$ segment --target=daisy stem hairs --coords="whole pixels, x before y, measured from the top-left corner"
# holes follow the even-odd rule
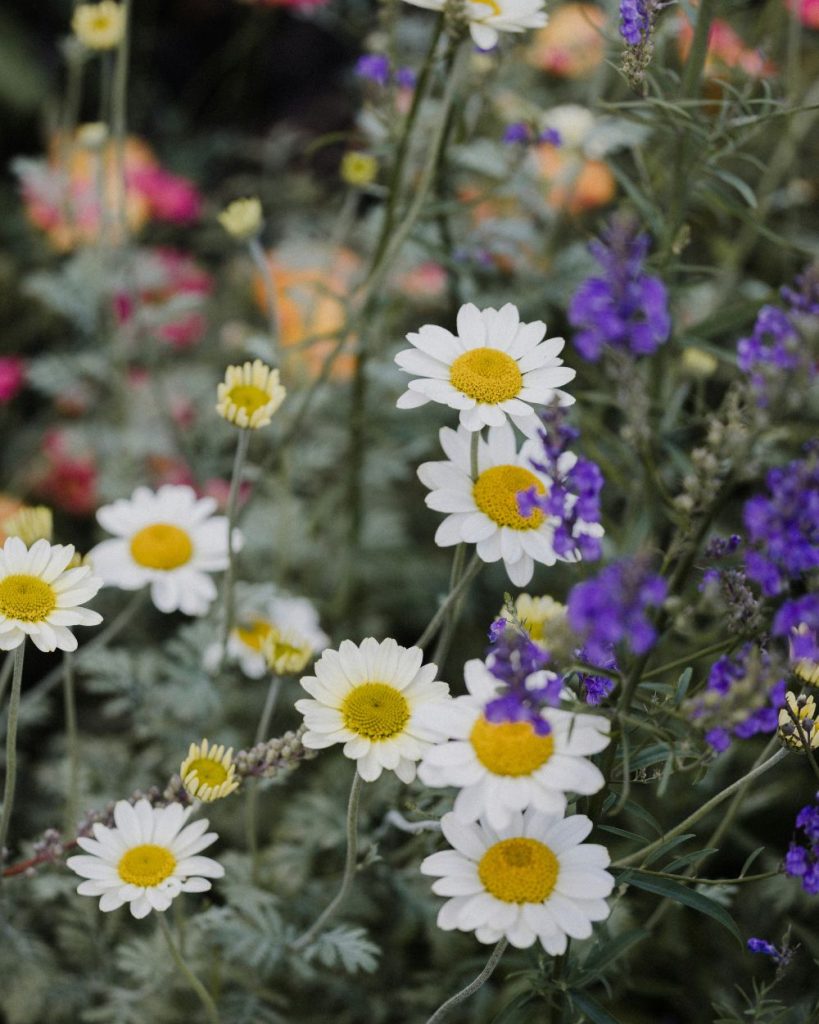
[[[67,773],[68,777],[64,823],[64,830],[67,835],[73,835],[76,827],[79,803],[79,742],[77,720],[74,663],[74,655],[70,652],[63,652],[63,690],[66,737]]]
[[[180,973],[188,983],[201,1003],[209,1024],[220,1024],[220,1019],[216,1004],[204,985],[188,966],[184,959],[167,922],[165,914],[157,914],[159,926],[175,964]]]
[[[277,366],[279,362],[279,318],[277,306],[276,288],[271,269],[260,242],[258,236],[254,235],[248,242],[248,248],[251,258],[263,281],[268,320],[268,326],[270,338],[271,362],[273,366]]]
[[[315,921],[293,944],[293,950],[300,950],[309,945],[320,932],[326,923],[335,913],[345,900],[350,890],[357,869],[358,835],[358,811],[363,780],[358,771],[355,771],[350,792],[347,811],[346,826],[347,850],[344,871],[341,884],[337,894]]]
[[[453,1009],[480,989],[490,977],[498,965],[508,945],[508,940],[504,937],[494,946],[484,968],[467,986],[444,1002],[433,1014],[428,1020],[426,1024],[440,1024],[449,1013]]]
[[[223,584],[223,619],[222,653],[219,671],[223,670],[227,655],[227,649],[234,618],[234,593],[235,571],[234,528],[237,514],[238,498],[243,468],[249,445],[251,431],[243,429],[239,431],[233,466],[227,508],[227,519],[228,541],[227,547],[228,563]]]
[[[11,816],[15,792],[17,763],[16,758],[16,745],[25,649],[25,641],[14,648],[12,684],[9,702],[6,745],[6,768],[3,799],[2,816],[0,820],[0,864],[4,859],[3,855]]]

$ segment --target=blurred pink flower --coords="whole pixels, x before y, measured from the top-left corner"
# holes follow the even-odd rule
[[[129,177],[129,183],[146,198],[152,215],[158,219],[176,223],[188,223],[198,218],[201,211],[201,198],[198,191],[192,183],[186,179],[175,175],[158,166],[151,166],[137,169]]]
[[[11,401],[21,390],[25,382],[25,362],[17,356],[0,357],[0,402],[5,403]]]
[[[802,24],[809,28],[819,30],[819,0],[788,0],[787,6],[797,17]]]
[[[94,456],[89,452],[77,454],[72,449],[72,445],[64,432],[57,430],[47,433],[43,441],[42,450],[46,460],[46,468],[32,488],[50,504],[73,515],[80,516],[91,515],[98,505],[97,488],[98,473]]]

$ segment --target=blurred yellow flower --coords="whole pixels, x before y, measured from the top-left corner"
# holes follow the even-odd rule
[[[72,20],[72,28],[79,41],[89,49],[101,51],[113,49],[120,44],[125,30],[125,18],[123,6],[111,0],[104,0],[97,4],[80,4],[75,10]]]
[[[281,630],[272,625],[265,635],[262,641],[261,649],[269,668],[278,675],[298,674],[304,669],[312,656],[313,650],[311,643],[294,630]]]
[[[354,151],[345,154],[341,162],[340,173],[342,180],[351,186],[360,187],[371,184],[376,178],[378,171],[378,163],[375,157],[370,154]]]
[[[45,506],[37,506],[31,507],[23,505],[11,516],[3,521],[2,526],[5,535],[19,537],[28,548],[36,541],[42,539],[52,542],[53,536],[53,515],[51,509]]]
[[[218,220],[227,233],[239,241],[246,241],[260,233],[263,223],[263,218],[261,202],[257,196],[233,200],[218,216]]]

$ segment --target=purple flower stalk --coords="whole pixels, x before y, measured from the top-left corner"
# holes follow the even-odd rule
[[[532,135],[531,130],[528,124],[524,122],[512,122],[505,129],[501,141],[505,144],[519,144],[526,145],[531,141]]]
[[[578,330],[573,341],[582,357],[592,362],[598,361],[606,347],[619,349],[638,356],[651,354],[668,339],[671,327],[667,292],[661,280],[646,273],[643,266],[650,244],[649,236],[638,233],[636,222],[626,217],[615,217],[602,233],[601,238],[590,245],[590,250],[602,268],[602,275],[589,278],[580,287],[572,298],[568,313],[569,322]]]
[[[395,82],[399,87],[412,89],[416,86],[417,77],[415,72],[412,68],[406,67],[401,67],[396,70],[394,77]]]
[[[563,680],[553,673],[544,671],[549,659],[549,653],[532,640],[525,632],[503,618],[499,618],[492,623],[489,632],[491,646],[488,652],[486,663],[490,672],[506,686],[504,692],[486,705],[484,713],[488,722],[528,721],[539,736],[550,733],[550,726],[539,713],[544,706],[555,706],[559,701]]]
[[[648,36],[651,30],[655,5],[653,0],[621,0],[619,7],[620,17],[620,34],[628,45],[637,46]]]
[[[600,494],[604,481],[602,473],[596,463],[576,456],[568,450],[568,446],[579,437],[579,431],[567,424],[565,410],[560,407],[549,407],[539,414],[542,425],[537,433],[542,445],[543,458],[530,460],[533,467],[548,476],[552,482],[547,494],[540,495],[535,487],[518,493],[518,505],[522,516],[528,517],[535,508],[542,510],[554,523],[553,546],[555,551],[561,558],[597,560],[602,552],[600,538],[587,532],[590,525],[599,526],[601,515]]]
[[[747,942],[747,947],[750,952],[764,955],[770,957],[778,967],[786,967],[792,958],[794,950],[789,948],[785,944],[781,950],[766,940],[759,938],[749,938]]]
[[[745,558],[745,566],[748,576],[757,582],[766,596],[773,596],[782,592],[790,581],[798,580],[806,573],[819,567],[819,458],[813,455],[807,459],[794,461],[785,466],[772,469],[766,476],[768,495],[755,495],[744,504],[743,517],[749,543]]]
[[[614,563],[602,570],[596,577],[574,586],[568,595],[568,620],[572,629],[584,638],[584,646],[591,663],[603,666],[617,644],[624,643],[635,655],[647,652],[656,641],[656,631],[649,618],[649,608],[660,606],[666,597],[667,585],[664,579],[651,572],[643,559],[635,558]]]
[[[784,871],[788,876],[800,878],[803,890],[812,895],[819,894],[819,793],[816,793],[816,803],[807,805],[800,810],[795,821],[795,827],[798,834],[791,843],[784,860]]]

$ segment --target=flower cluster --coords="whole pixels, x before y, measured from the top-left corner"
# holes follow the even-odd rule
[[[768,494],[755,495],[744,504],[743,517],[749,544],[744,558],[747,575],[757,582],[766,596],[773,596],[782,592],[788,583],[819,567],[819,457],[812,452],[808,457],[770,470],[766,478]]]
[[[388,56],[384,54],[364,54],[357,60],[355,67],[355,74],[362,79],[383,87],[388,85],[391,80],[400,88],[413,89],[416,82],[415,72],[410,67],[399,67],[393,70]]]
[[[800,598],[784,602],[775,616],[772,630],[774,635],[788,638],[790,647],[790,659],[793,672],[808,683],[819,684],[819,593],[810,593]]]
[[[516,721],[530,722],[538,736],[549,734],[549,724],[541,715],[541,708],[559,703],[562,681],[553,673],[545,670],[549,660],[549,652],[532,640],[526,632],[502,617],[492,624],[489,633],[491,645],[487,655],[486,666],[491,675],[503,685],[504,690],[486,704],[485,715],[489,722]]]
[[[791,877],[800,878],[803,889],[811,895],[819,894],[819,793],[817,793],[815,803],[804,806],[799,812],[795,821],[795,829],[803,834],[791,842],[784,861],[784,872]]]
[[[553,528],[553,547],[558,557],[570,559],[578,554],[585,560],[597,560],[602,552],[601,538],[588,530],[590,524],[599,524],[601,513],[599,496],[603,485],[603,475],[596,463],[576,456],[568,450],[568,445],[579,437],[580,431],[568,425],[564,411],[559,407],[550,407],[539,414],[542,426],[538,432],[542,447],[541,458],[531,459],[533,468],[551,479],[551,485],[547,493],[541,494],[534,485],[517,496],[521,515],[528,518],[536,508],[549,515]]]
[[[570,627],[583,638],[583,647],[590,663],[603,667],[608,663],[615,645],[623,643],[635,654],[642,654],[650,650],[656,639],[656,630],[649,617],[649,609],[662,605],[667,593],[666,582],[651,571],[643,558],[635,558],[614,563],[606,567],[595,577],[573,587],[568,596],[568,615]]]
[[[784,678],[771,682],[774,669],[769,655],[751,644],[747,644],[734,655],[722,655],[711,667],[705,692],[687,705],[690,717],[705,729],[705,740],[719,754],[728,749],[732,739],[748,739],[756,735],[773,733],[777,728],[781,708],[785,701],[786,683]]]
[[[597,362],[607,348],[619,349],[635,356],[652,354],[669,337],[671,325],[666,288],[660,279],[645,272],[644,263],[650,244],[649,236],[638,232],[636,223],[628,217],[616,217],[611,220],[599,239],[591,244],[590,250],[602,268],[602,275],[588,278],[573,296],[569,309],[569,321],[577,331],[574,340],[575,346],[583,357],[592,362]]]

